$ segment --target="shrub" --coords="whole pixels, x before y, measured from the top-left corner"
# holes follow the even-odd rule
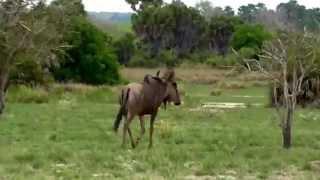
[[[223,92],[219,89],[213,89],[210,93],[211,96],[220,96],[222,93]]]
[[[267,31],[265,29],[262,25],[254,25],[245,24],[238,26],[235,32],[231,43],[233,48],[237,50],[239,50],[242,48],[247,47],[245,48],[261,49],[263,42],[272,38],[272,35]]]
[[[207,60],[206,63],[207,64],[213,67],[221,67],[232,66],[236,65],[238,61],[237,62],[237,57],[233,54],[228,54],[227,56],[223,56],[215,55],[210,56]]]
[[[129,67],[148,67],[150,68],[160,66],[160,62],[159,62],[155,59],[150,58],[141,50],[137,50],[136,52],[129,63],[128,64]]]
[[[39,85],[47,85],[48,83],[53,81],[53,79],[51,75],[43,66],[43,65],[35,61],[30,58],[26,56],[22,58],[18,58],[18,62],[11,70],[10,75],[10,79],[11,83],[16,84],[22,84],[34,86]]]

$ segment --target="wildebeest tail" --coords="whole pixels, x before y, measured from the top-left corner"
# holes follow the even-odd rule
[[[127,89],[126,93],[125,90],[122,90],[121,95],[119,99],[120,108],[115,121],[114,124],[113,128],[116,133],[119,127],[123,116],[127,114],[127,107],[126,107],[129,96],[130,89]]]

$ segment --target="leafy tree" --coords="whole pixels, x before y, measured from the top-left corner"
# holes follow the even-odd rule
[[[235,17],[219,16],[221,17],[215,17],[211,18],[209,25],[209,44],[211,49],[215,50],[218,54],[222,55],[226,55],[230,46],[230,42],[232,38],[233,34],[236,30],[236,26],[237,26],[243,23],[239,18]]]
[[[61,81],[74,81],[86,83],[91,84],[102,84],[106,83],[110,84],[114,84],[118,82],[120,78],[118,71],[118,66],[115,55],[111,46],[111,38],[91,24],[85,18],[79,17],[74,19],[74,22],[72,22],[72,31],[68,35],[66,39],[71,48],[66,51],[66,61],[59,68],[54,71],[56,78]]]
[[[31,0],[5,0],[0,2],[0,113],[3,111],[5,102],[5,96],[8,85],[9,75],[19,62],[23,57],[28,56],[31,62],[43,65],[44,66],[49,66],[53,64],[56,59],[53,55],[58,50],[62,40],[57,27],[53,21],[54,17],[60,19],[62,13],[60,13],[59,9],[53,8],[47,8],[43,1]]]
[[[244,25],[240,25],[235,32],[234,35],[232,42],[232,46],[235,50],[239,50],[242,48],[250,48],[258,50],[261,49],[264,41],[271,39],[272,35],[267,31],[266,31],[262,25],[254,25],[242,24]]]

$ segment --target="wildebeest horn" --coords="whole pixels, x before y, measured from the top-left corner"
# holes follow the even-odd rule
[[[161,76],[160,75],[160,69],[156,74],[157,77]]]
[[[159,82],[163,82],[161,78],[156,76],[154,76],[147,74],[149,75],[145,75],[144,80],[145,83],[150,84],[150,78],[151,78]]]
[[[161,78],[157,77],[151,77],[154,79],[160,82],[163,82]]]

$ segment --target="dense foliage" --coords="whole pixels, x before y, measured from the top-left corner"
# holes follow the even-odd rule
[[[211,19],[209,25],[209,33],[208,35],[210,48],[214,50],[216,52],[221,55],[226,55],[228,52],[230,46],[230,42],[232,38],[234,33],[237,29],[237,26],[243,23],[240,19],[236,17],[221,16],[217,16],[212,18]]]
[[[245,24],[239,26],[234,34],[234,36],[232,41],[232,45],[234,49],[239,50],[242,48],[248,48],[257,49],[261,49],[264,41],[271,39],[271,34],[265,30],[263,26],[259,25],[249,25]]]
[[[87,21],[86,19],[82,18],[77,18],[73,20],[72,32],[66,37],[67,43],[72,47],[66,51],[66,60],[59,68],[55,70],[55,76],[58,80],[63,81],[73,81],[86,83],[91,84],[105,84],[103,83],[113,84],[117,83],[120,79],[118,71],[118,66],[115,55],[113,52],[112,45],[110,37],[105,34]]]
[[[122,64],[127,65],[135,53],[136,51],[135,40],[135,36],[129,32],[122,37],[114,42],[114,46],[116,54],[118,58],[119,63]]]
[[[145,45],[144,47],[148,50],[149,54],[153,57],[158,56],[162,50],[173,49],[177,57],[182,57],[191,52],[197,47],[200,42],[205,31],[205,21],[203,17],[194,8],[190,8],[185,5],[179,1],[175,1],[171,4],[168,4],[161,7],[155,6],[145,7],[144,11],[140,11],[132,17],[132,21],[134,30],[137,35]]]

